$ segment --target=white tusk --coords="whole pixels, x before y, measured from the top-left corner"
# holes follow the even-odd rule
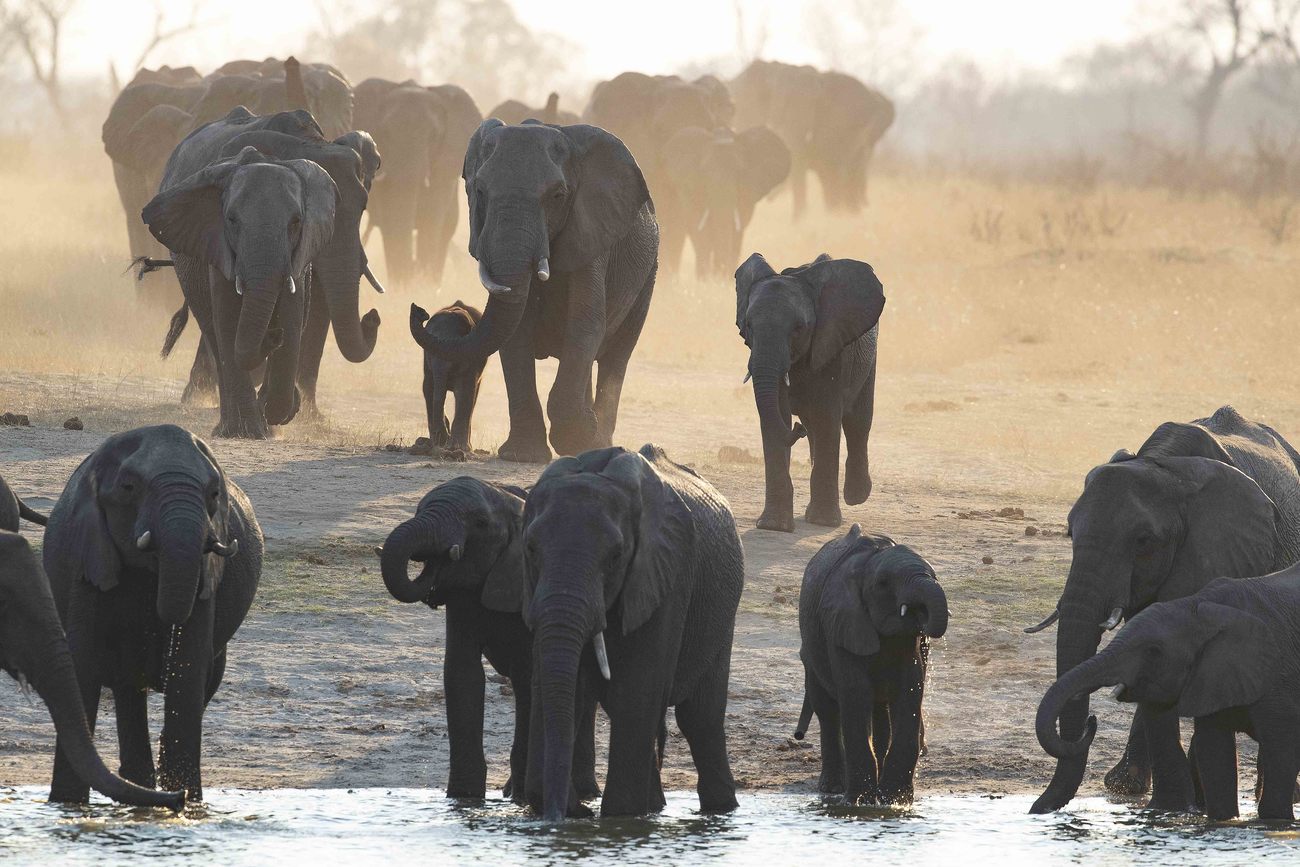
[[[788,372],[784,375],[784,383],[788,388],[790,385],[790,380]]]
[[[538,263],[537,272],[537,276],[540,281],[545,282],[549,280],[550,275],[549,262],[544,256]]]
[[[244,294],[242,280],[241,276],[237,276],[235,282],[235,287],[237,294],[241,296]]]
[[[382,557],[383,550],[382,546],[376,546],[373,548],[375,555]]]
[[[136,545],[139,550],[144,551],[149,548],[151,541],[151,531],[147,530],[136,540]]]
[[[1122,682],[1114,687],[1110,695],[1114,700],[1119,701],[1121,694],[1126,687]]]
[[[733,221],[735,230],[737,233],[741,232],[742,227],[741,224],[741,219],[738,210],[733,211]]]
[[[1122,617],[1123,611],[1122,607],[1115,607],[1111,613],[1108,619],[1100,625],[1103,630],[1108,631],[1114,629]]]
[[[362,274],[371,285],[374,290],[379,294],[385,294],[385,289],[383,286],[372,273],[367,263],[363,268]]]
[[[489,272],[485,263],[479,262],[479,275],[480,281],[484,288],[492,295],[508,295],[512,291],[510,287],[500,284],[493,280]]]
[[[907,605],[905,604],[900,607],[900,617],[906,617],[907,613]]]
[[[603,632],[598,632],[593,640],[593,646],[600,671],[604,679],[608,682],[611,678],[611,674],[606,649]]]
[[[449,559],[453,561],[458,561],[461,559],[462,551],[460,544],[455,544],[449,549],[448,554]]]
[[[1024,628],[1023,632],[1027,634],[1034,634],[1042,631],[1046,629],[1056,622],[1059,618],[1059,610],[1054,610],[1045,620],[1034,626]]]
[[[701,218],[697,227],[697,231],[702,231],[707,221],[709,215],[709,211],[710,210],[706,209],[701,217]]]
[[[742,381],[742,385],[748,383],[752,377],[752,372],[747,371]]]
[[[291,295],[296,293],[296,284],[294,279],[291,275],[288,280]]]

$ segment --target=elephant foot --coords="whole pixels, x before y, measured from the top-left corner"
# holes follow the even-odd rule
[[[1153,796],[1146,805],[1145,809],[1163,812],[1184,813],[1195,812],[1194,798],[1177,795],[1164,797]]]
[[[470,784],[454,784],[449,782],[446,791],[447,798],[452,799],[473,799],[482,800],[486,795],[486,787],[485,783],[480,785]]]
[[[574,781],[575,789],[579,800],[586,801],[594,800],[600,798],[602,794],[600,787],[594,778],[580,782]]]
[[[223,420],[213,429],[212,436],[216,438],[232,438],[265,439],[269,438],[269,430],[264,420],[234,419],[236,420]]]
[[[843,523],[842,514],[837,504],[824,507],[811,504],[806,509],[804,519],[807,523],[830,527],[838,527]]]
[[[846,471],[844,490],[845,502],[849,505],[859,505],[868,499],[872,490],[872,483],[869,472],[865,468],[858,472],[852,467],[848,467]]]
[[[840,794],[844,792],[844,785],[841,779],[836,776],[829,776],[824,774],[819,778],[818,787],[818,791],[823,794]]]
[[[544,464],[550,462],[552,458],[551,449],[547,446],[544,438],[539,442],[535,441],[529,442],[524,437],[517,437],[513,434],[500,447],[497,454],[500,459],[511,462]]]
[[[181,404],[185,406],[204,407],[216,406],[219,398],[215,384],[208,382],[198,382],[191,380],[186,386],[181,397]]]
[[[1132,763],[1125,757],[1118,762],[1104,777],[1104,783],[1107,790],[1118,795],[1135,796],[1146,794],[1150,790],[1151,778],[1151,768],[1142,768]]]
[[[588,410],[572,419],[553,419],[549,439],[556,452],[562,455],[576,455],[595,447],[598,431],[598,423],[594,412]]]
[[[794,529],[794,522],[792,510],[772,510],[765,510],[756,523],[758,529],[792,533]]]

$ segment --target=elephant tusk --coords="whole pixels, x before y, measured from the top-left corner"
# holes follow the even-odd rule
[[[709,215],[709,211],[710,210],[706,209],[701,217],[698,225],[696,231],[702,231],[707,221]]]
[[[539,260],[537,271],[537,276],[540,281],[545,282],[549,280],[550,276],[550,271],[548,259],[544,257]]]
[[[489,273],[486,264],[480,261],[479,266],[479,275],[480,281],[483,286],[490,294],[497,295],[506,295],[512,293],[510,287],[495,282]]]
[[[209,545],[209,551],[221,557],[226,558],[235,556],[239,550],[239,539],[233,539],[227,544],[221,542],[213,538]]]
[[[289,284],[290,294],[296,294],[296,284],[293,276],[290,276],[288,282]]]
[[[385,294],[385,288],[372,273],[367,263],[363,267],[362,274],[378,294]]]
[[[747,371],[742,381],[742,385],[748,383],[752,377],[752,372]]]
[[[238,295],[242,296],[244,293],[243,288],[242,277],[237,275],[235,282],[235,288]]]
[[[786,387],[790,387],[790,378],[788,372],[784,374],[784,383]]]
[[[136,541],[136,546],[140,551],[147,551],[151,543],[151,531],[145,530]]]
[[[462,555],[462,550],[460,544],[456,544],[451,546],[448,552],[449,559],[454,562],[460,560]]]
[[[610,670],[603,633],[604,632],[598,632],[593,639],[593,645],[597,661],[602,677],[608,682],[611,678]]]
[[[899,614],[900,618],[906,617],[908,608],[907,604],[903,604],[900,609],[900,613]]]
[[[1055,623],[1059,618],[1059,610],[1054,610],[1045,620],[1034,626],[1026,628],[1022,631],[1026,634],[1034,634],[1043,631]]]
[[[1112,611],[1108,619],[1099,626],[1105,631],[1110,631],[1118,624],[1123,614],[1123,609],[1120,607],[1115,607]]]
[[[382,557],[383,553],[383,546],[376,546],[372,549],[376,555]]]
[[[733,222],[734,228],[737,233],[740,233],[742,229],[741,220],[738,210],[734,210],[733,213]]]
[[[1114,687],[1110,694],[1114,700],[1119,701],[1121,695],[1126,688],[1125,684],[1121,682]]]

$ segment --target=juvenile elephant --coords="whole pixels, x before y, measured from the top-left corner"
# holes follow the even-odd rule
[[[534,697],[526,790],[529,803],[551,822],[582,811],[570,782],[575,748],[575,723],[582,697],[594,691],[610,720],[609,756],[601,816],[642,815],[660,810],[665,804],[660,777],[661,733],[666,708],[675,707],[676,720],[688,742],[697,772],[701,811],[728,812],[737,806],[726,744],[725,717],[734,621],[744,579],[742,550],[728,503],[714,488],[689,469],[670,461],[660,448],[648,444],[635,454],[620,448],[601,449],[551,463],[528,495],[524,513],[525,621],[534,633]]]
[[[202,723],[205,707],[220,684],[225,669],[227,645],[244,618],[256,593],[263,558],[263,539],[251,505],[238,485],[227,478],[207,445],[182,428],[166,425],[132,430],[110,437],[76,469],[51,513],[44,543],[43,559],[74,662],[86,716],[93,733],[102,686],[114,694],[122,777],[142,786],[153,787],[155,772],[147,714],[147,689],[163,691],[165,708],[158,758],[158,780],[163,788],[183,790],[194,800],[202,800],[201,759]],[[71,746],[58,737],[50,800],[84,803],[88,787],[72,763]]]
[[[943,637],[948,623],[947,598],[930,564],[913,550],[886,537],[866,535],[856,523],[845,537],[826,543],[805,569],[799,603],[800,656],[805,668],[805,706],[796,737],[802,740],[811,711],[816,713],[820,730],[822,766],[819,788],[823,793],[843,792],[848,804],[911,804],[915,770],[922,743],[922,704],[928,659],[928,640]]]
[[[1300,463],[1292,446],[1269,426],[1245,418],[1228,405],[1207,418],[1188,423],[1165,423],[1155,430],[1135,455],[1124,450],[1088,473],[1080,496],[1069,513],[1068,525],[1073,547],[1072,563],[1056,611],[1030,632],[1043,629],[1059,619],[1056,656],[1058,678],[1095,655],[1103,634],[1153,603],[1192,595],[1216,577],[1242,578],[1280,569],[1300,560]],[[1141,705],[1136,712],[1124,757],[1106,776],[1106,787],[1125,794],[1139,794],[1152,785],[1152,808],[1183,810],[1191,800],[1176,714]],[[1050,813],[1073,799],[1086,769],[1086,753],[1060,757],[1053,779],[1031,810]],[[1088,714],[1088,696],[1072,696],[1060,713],[1061,735],[1072,741],[1081,737]]]
[[[770,128],[759,126],[736,132],[722,126],[711,131],[694,126],[680,130],[665,142],[660,160],[664,181],[655,194],[658,219],[685,227],[685,234],[674,236],[678,242],[689,236],[695,252],[697,275],[702,279],[732,272],[738,263],[745,231],[751,220],[757,203],[788,176],[790,168],[790,150]],[[672,249],[665,240],[662,261],[675,271],[683,249],[680,243]]]
[[[612,443],[624,373],[648,312],[655,282],[658,230],[649,193],[637,162],[619,139],[604,130],[585,125],[555,127],[533,122],[511,127],[491,118],[478,127],[466,150],[463,173],[470,212],[469,252],[479,261],[479,278],[490,295],[481,321],[467,337],[428,340],[425,349],[455,362],[478,362],[499,350],[509,400],[510,432],[498,455],[511,461],[546,462],[551,455],[536,384],[535,359],[557,357],[560,364],[546,409],[551,421],[550,442],[562,455]],[[592,396],[592,363],[600,362]]]
[[[45,702],[55,726],[59,743],[64,747],[73,773],[95,790],[121,803],[137,806],[165,806],[177,811],[185,805],[184,792],[159,792],[130,783],[110,772],[97,752],[87,724],[79,686],[65,635],[44,573],[26,540],[14,533],[0,529],[0,666],[18,681],[29,684]]]
[[[738,331],[751,351],[746,380],[752,378],[763,443],[766,485],[764,510],[757,523],[758,528],[791,532],[794,528],[790,449],[804,431],[791,426],[792,415],[797,415],[809,438],[813,466],[805,521],[835,528],[842,522],[837,493],[841,428],[847,445],[843,498],[851,506],[867,500],[872,488],[868,458],[868,441],[873,419],[879,318],[885,303],[883,288],[870,265],[852,259],[832,259],[824,253],[811,264],[776,273],[760,253],[754,253],[735,271]]]
[[[559,109],[559,93],[551,92],[543,108],[531,108],[521,101],[512,99],[504,102],[495,107],[487,116],[496,118],[507,124],[520,124],[529,119],[536,119],[546,124],[557,125],[570,125],[582,122],[580,116],[572,112]]]
[[[421,499],[414,517],[395,528],[378,552],[386,588],[401,603],[424,602],[434,610],[445,604],[447,613],[443,677],[450,750],[448,797],[482,798],[485,794],[487,768],[483,748],[484,688],[483,658],[511,682],[516,704],[515,730],[505,795],[523,801],[529,739],[533,638],[521,615],[523,594],[522,521],[526,492],[518,487],[489,484],[470,477],[458,477],[436,487]],[[600,796],[594,773],[594,700],[583,704],[573,768],[573,785],[582,798]],[[407,573],[410,561],[424,564],[419,576],[412,581]]]
[[[1063,740],[1055,725],[1067,702],[1105,686],[1116,686],[1115,698],[1148,709],[1148,720],[1162,714],[1196,719],[1191,748],[1204,794],[1205,815],[1218,822],[1238,815],[1236,732],[1244,732],[1259,742],[1258,767],[1263,786],[1257,816],[1264,820],[1292,820],[1294,784],[1300,765],[1300,635],[1300,566],[1251,580],[1216,579],[1191,596],[1152,604],[1134,617],[1101,652],[1063,673],[1040,702],[1036,724],[1040,744],[1052,755],[1063,758],[1084,756],[1096,731],[1096,717],[1090,716],[1081,740]],[[1179,769],[1181,788],[1190,790],[1193,782],[1185,765]]]
[[[423,394],[426,410],[430,444],[435,448],[447,447],[464,450],[470,449],[472,418],[486,360],[455,362],[439,357],[426,349],[424,359]],[[432,339],[452,339],[468,335],[481,319],[481,311],[458,300],[454,304],[440,310],[431,317],[424,309],[413,303],[410,314],[410,329],[415,342],[423,348]],[[445,412],[445,401],[449,391],[455,396],[455,415],[449,427]]]
[[[15,532],[19,531],[19,523],[21,519],[43,526],[47,524],[47,517],[28,507],[21,499],[16,496],[2,477],[0,477],[0,530]]]

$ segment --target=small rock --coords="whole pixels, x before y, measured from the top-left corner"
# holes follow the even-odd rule
[[[384,446],[384,450],[387,452],[400,452],[402,447],[396,443],[389,443]]]
[[[0,414],[0,425],[30,427],[30,420],[26,414],[6,413]]]
[[[1024,513],[1023,509],[1015,507],[1005,507],[1000,509],[996,513],[998,517],[1007,518],[1024,518]]]
[[[75,416],[68,419],[63,422],[63,428],[67,430],[78,431],[84,430],[84,425],[80,418]]]
[[[774,594],[773,598],[773,602],[777,604],[787,604],[787,597],[781,594]]]
[[[982,556],[982,563],[986,565],[990,565],[994,563],[993,557],[988,555]]]
[[[468,462],[469,456],[464,450],[458,449],[443,449],[439,456],[442,460],[452,462]]]
[[[412,446],[408,449],[408,453],[413,455],[424,456],[432,455],[433,450],[431,440],[427,437],[422,436],[416,438]]]
[[[1024,533],[1027,537],[1031,537],[1036,536],[1040,533],[1037,527],[1031,525],[1026,527]]]

